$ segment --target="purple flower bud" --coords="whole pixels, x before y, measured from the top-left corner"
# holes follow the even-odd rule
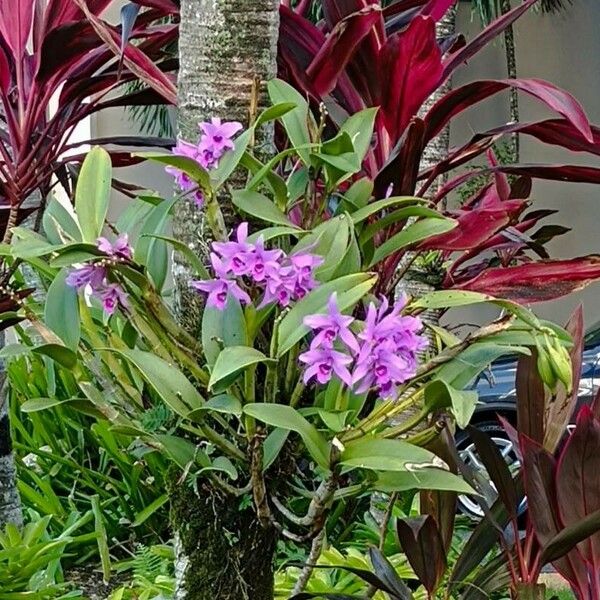
[[[102,302],[104,310],[107,315],[112,315],[119,306],[124,307],[128,307],[128,302],[126,294],[120,285],[114,283],[108,285],[100,292],[99,296]]]
[[[131,260],[133,256],[133,251],[129,243],[127,233],[122,233],[116,240],[113,245],[107,238],[103,237],[98,238],[97,242],[97,246],[99,250],[112,257],[125,258],[123,259]]]

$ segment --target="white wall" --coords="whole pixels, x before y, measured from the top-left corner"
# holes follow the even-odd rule
[[[520,76],[546,79],[570,91],[581,101],[593,122],[600,123],[600,2],[596,0],[576,0],[563,15],[543,15],[531,11],[517,22],[516,29],[517,57]],[[600,253],[600,186],[536,181],[532,197],[537,208],[556,208],[561,210],[555,221],[572,228],[572,232],[555,240],[549,247],[553,256],[566,258],[589,253]],[[452,131],[452,144],[459,144],[472,134],[506,122],[508,118],[506,96],[499,96],[482,103],[455,121]],[[536,310],[545,317],[563,322],[578,303],[583,302],[588,322],[600,319],[600,283],[565,299],[537,305]],[[504,53],[501,40],[487,48],[456,74],[454,85],[481,78],[505,77]],[[522,138],[522,162],[600,164],[600,158],[587,158],[542,144],[532,139]],[[169,194],[172,183],[159,166],[144,164],[117,176]],[[136,130],[123,111],[116,109],[96,116],[92,124],[92,133],[98,136],[132,133]],[[479,29],[479,22],[471,17],[470,2],[460,2],[457,29],[471,39]],[[535,101],[521,97],[521,120],[539,119],[550,115]],[[468,321],[478,319],[482,314],[470,311],[461,317]],[[113,21],[118,20],[118,10],[112,9],[108,16]]]

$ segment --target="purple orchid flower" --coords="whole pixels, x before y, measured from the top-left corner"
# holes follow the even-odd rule
[[[115,283],[111,283],[103,288],[99,295],[100,299],[102,302],[104,310],[107,315],[112,315],[119,306],[124,307],[128,306],[127,296],[121,286]]]
[[[257,283],[261,283],[272,274],[278,272],[280,267],[279,261],[283,256],[282,250],[265,250],[264,243],[262,236],[257,239],[248,264],[250,277]]]
[[[222,122],[220,118],[213,117],[210,122],[206,122],[200,123],[199,127],[203,134],[202,141],[206,148],[210,148],[212,152],[218,159],[222,154],[228,150],[232,150],[234,146],[232,139],[243,127],[241,123],[237,122]]]
[[[216,308],[219,310],[224,310],[229,296],[230,295],[236,298],[243,304],[249,304],[251,300],[250,296],[239,286],[235,280],[223,279],[216,279],[214,280],[206,280],[192,281],[190,285],[195,289],[202,292],[208,293],[207,306]]]
[[[348,369],[348,365],[352,362],[352,358],[343,353],[330,348],[321,348],[311,349],[299,356],[299,360],[307,365],[303,378],[304,383],[308,383],[314,376],[320,384],[327,384],[335,373],[346,385],[352,386],[352,377]]]
[[[328,313],[325,315],[311,315],[304,318],[304,324],[314,330],[318,330],[311,344],[311,348],[326,347],[332,347],[335,340],[339,338],[353,353],[357,354],[361,351],[356,338],[349,327],[354,321],[353,317],[341,315],[337,303],[337,293],[334,292],[330,297],[328,303]]]
[[[129,243],[128,237],[128,233],[122,233],[116,240],[113,245],[106,237],[99,237],[97,241],[97,248],[102,252],[112,257],[125,258],[123,259],[131,260],[133,256],[133,251]]]
[[[248,222],[243,222],[238,227],[236,233],[236,241],[219,242],[215,242],[211,245],[214,251],[222,260],[224,272],[231,271],[234,275],[239,276],[245,275],[249,272],[254,246],[246,242],[248,235]]]
[[[89,284],[93,291],[101,288],[106,277],[106,269],[103,267],[91,264],[70,271],[65,280],[67,285],[76,289],[80,290],[84,288]]]

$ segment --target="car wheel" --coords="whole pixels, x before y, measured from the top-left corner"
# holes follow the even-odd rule
[[[514,450],[513,444],[500,424],[492,421],[473,422],[474,427],[487,434],[498,447],[513,474],[519,470],[521,465],[517,455]],[[460,457],[470,467],[477,470],[489,481],[489,477],[485,468],[479,457],[474,444],[467,431],[458,431],[455,440],[456,446]],[[475,520],[481,519],[485,515],[475,499],[466,495],[459,495],[458,500],[458,511]],[[524,499],[519,508],[519,515],[525,514],[526,504]],[[492,483],[491,487],[495,489]]]

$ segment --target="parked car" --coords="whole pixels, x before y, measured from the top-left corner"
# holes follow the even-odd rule
[[[479,404],[472,419],[471,424],[488,434],[500,449],[511,469],[516,471],[520,466],[512,444],[498,420],[499,415],[516,425],[517,408],[516,403],[516,379],[517,357],[506,357],[492,364],[490,368],[482,373],[473,385],[479,394]],[[578,391],[578,405],[591,402],[600,385],[600,321],[588,330],[585,336],[581,378]],[[455,437],[457,448],[462,459],[471,466],[479,469],[483,468],[467,431],[459,430]],[[459,501],[459,511],[476,519],[484,515],[475,500],[467,496],[460,496]]]

